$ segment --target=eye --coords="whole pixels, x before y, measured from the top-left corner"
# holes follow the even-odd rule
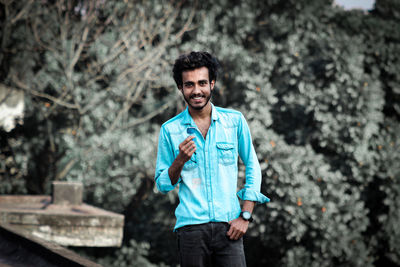
[[[189,88],[191,88],[193,85],[193,83],[186,83],[185,82],[184,87]]]
[[[207,81],[201,81],[199,82],[201,86],[203,86],[207,85]]]

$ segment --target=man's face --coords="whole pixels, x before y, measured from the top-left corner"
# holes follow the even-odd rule
[[[196,69],[182,72],[182,81],[183,83],[182,88],[180,88],[185,100],[191,108],[196,110],[200,110],[204,108],[208,103],[211,97],[212,91],[214,87],[215,81],[209,82],[209,75],[208,68],[203,67]]]

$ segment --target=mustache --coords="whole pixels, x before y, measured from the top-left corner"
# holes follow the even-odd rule
[[[198,97],[205,97],[205,95],[203,94],[192,94],[191,96],[190,94],[190,99]]]

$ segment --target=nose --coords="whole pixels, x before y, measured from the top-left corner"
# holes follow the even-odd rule
[[[192,93],[194,94],[201,93],[200,86],[196,83],[195,82],[194,87]]]

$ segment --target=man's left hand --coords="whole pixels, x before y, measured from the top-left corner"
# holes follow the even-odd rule
[[[228,229],[227,236],[232,240],[237,240],[241,238],[246,232],[248,228],[249,222],[240,217],[229,222],[230,226],[229,231]]]

